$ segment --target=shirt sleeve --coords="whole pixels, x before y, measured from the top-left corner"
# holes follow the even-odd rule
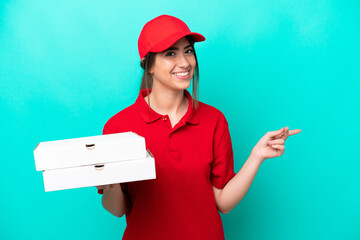
[[[111,120],[111,119],[107,121],[103,128],[103,135],[117,133],[116,129],[115,129],[114,125]]]
[[[219,189],[223,189],[226,184],[230,179],[236,175],[234,171],[233,151],[232,147],[231,138],[227,122],[225,116],[221,113],[217,122],[214,135],[213,148],[214,149],[213,154],[213,161],[211,171],[211,179],[212,185]]]

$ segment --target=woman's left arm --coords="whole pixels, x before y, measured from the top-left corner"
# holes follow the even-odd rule
[[[284,144],[287,137],[301,132],[301,130],[299,129],[289,131],[288,127],[279,130],[266,133],[259,141],[255,146],[252,151],[249,157],[239,172],[227,183],[223,189],[218,189],[213,186],[216,203],[218,209],[221,213],[226,214],[228,213],[241,201],[248,191],[254,179],[259,168],[265,159],[277,157],[283,155],[285,148]]]

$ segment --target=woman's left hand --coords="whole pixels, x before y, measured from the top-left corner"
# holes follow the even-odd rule
[[[301,132],[301,130],[299,129],[289,131],[289,127],[284,128],[284,127],[279,130],[266,133],[259,141],[252,150],[251,155],[262,161],[263,161],[268,158],[272,158],[282,156],[285,150],[285,145],[284,147],[285,142],[288,137],[296,134]]]

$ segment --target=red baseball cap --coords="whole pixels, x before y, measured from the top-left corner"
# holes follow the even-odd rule
[[[178,18],[168,15],[161,15],[151,20],[145,24],[140,34],[138,41],[138,46],[139,54],[141,59],[146,56],[147,53],[152,52],[162,52],[168,48],[181,38],[188,35],[192,36],[194,41],[197,42],[204,41],[205,37],[199,33],[191,32],[187,25],[183,21]]]

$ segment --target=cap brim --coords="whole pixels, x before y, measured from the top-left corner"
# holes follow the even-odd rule
[[[169,48],[170,47],[177,41],[183,37],[187,36],[191,36],[193,38],[194,42],[198,42],[205,41],[205,37],[202,35],[198,33],[192,32],[179,32],[181,33],[176,33],[172,35],[171,35],[153,47],[148,51],[153,52],[161,52]]]

